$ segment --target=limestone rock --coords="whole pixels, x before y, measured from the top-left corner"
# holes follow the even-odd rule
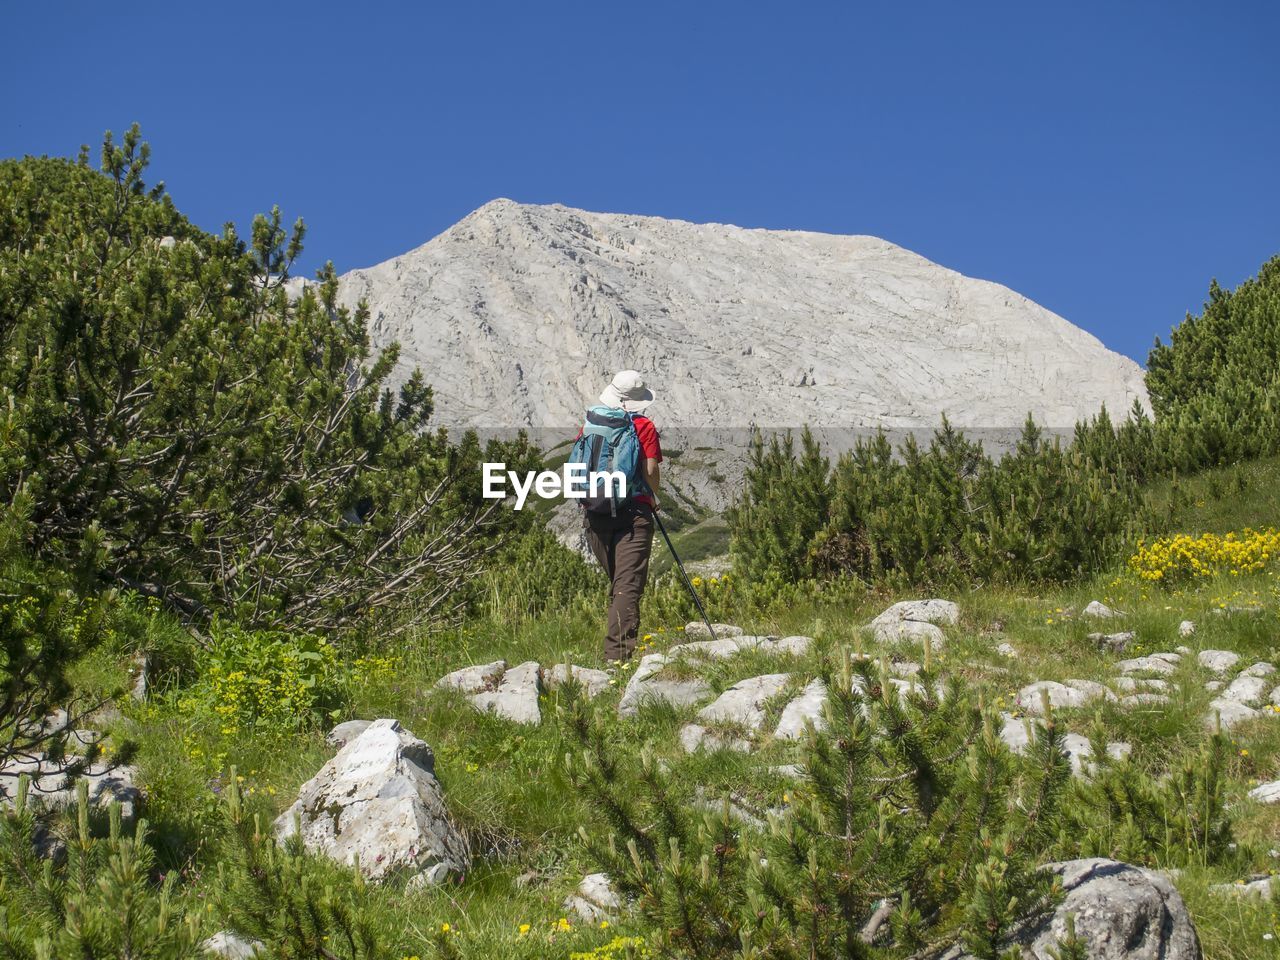
[[[667,652],[667,656],[671,658],[681,657],[692,660],[722,660],[735,656],[744,649],[756,646],[759,640],[755,637],[746,638],[738,636],[735,637],[720,637],[714,640],[703,640],[686,642],[672,646]]]
[[[806,686],[800,695],[788,703],[782,713],[774,735],[777,740],[797,740],[803,738],[806,722],[812,722],[819,731],[825,728],[823,713],[828,694],[825,684],[820,679],[814,679]]]
[[[1136,678],[1125,674],[1116,678],[1112,683],[1115,688],[1127,693],[1149,692],[1153,691],[1160,692],[1166,692],[1170,687],[1169,681],[1159,678]]]
[[[1229,700],[1219,697],[1210,702],[1205,718],[1205,726],[1211,730],[1215,729],[1219,723],[1224,731],[1230,730],[1239,723],[1252,719],[1261,715],[1259,711],[1235,700]]]
[[[1178,631],[1178,636],[1185,638],[1194,635],[1196,629],[1195,622],[1188,620],[1184,620],[1179,624]]]
[[[1007,658],[1015,659],[1019,656],[1016,650],[1009,642],[1001,642],[996,648],[998,653]]]
[[[495,690],[507,667],[505,660],[499,660],[491,663],[466,667],[449,673],[436,682],[436,687],[444,689],[454,689],[466,694],[474,694]]]
[[[1084,617],[1088,617],[1100,619],[1110,619],[1121,615],[1119,611],[1114,610],[1101,602],[1094,599],[1083,610],[1081,614]]]
[[[1233,668],[1240,659],[1239,654],[1224,650],[1203,650],[1198,655],[1198,661],[1201,666],[1216,673],[1224,673]]]
[[[372,721],[353,719],[338,724],[329,731],[325,738],[325,743],[332,747],[340,749],[353,739],[357,737],[367,729]]]
[[[892,605],[871,621],[871,626],[890,625],[904,621],[912,621],[936,624],[956,625],[959,621],[959,608],[954,602],[937,598],[921,600],[902,601]]]
[[[1115,699],[1115,694],[1105,688],[1102,684],[1085,680],[1070,680],[1065,683],[1050,681],[1037,681],[1020,689],[1015,700],[1021,710],[1032,715],[1039,715],[1043,712],[1042,691],[1048,694],[1050,707],[1055,709],[1082,707],[1099,698]]]
[[[494,713],[514,722],[529,725],[538,725],[542,721],[538,700],[542,670],[536,661],[527,661],[507,670],[495,690],[474,694],[471,699],[477,709]]]
[[[1100,650],[1118,653],[1123,652],[1136,636],[1135,631],[1125,631],[1111,634],[1099,633],[1088,633],[1088,639],[1096,644]]]
[[[1261,803],[1268,804],[1280,803],[1280,780],[1276,780],[1268,783],[1264,783],[1252,789],[1248,793],[1249,797]]]
[[[1269,685],[1265,678],[1246,675],[1239,675],[1220,695],[1221,699],[1234,701],[1251,706],[1256,706],[1264,699]]]
[[[1209,889],[1216,894],[1248,898],[1249,897],[1269,898],[1272,893],[1272,878],[1267,877],[1249,881],[1243,881],[1232,884],[1225,883],[1213,884]]]
[[[693,705],[707,698],[712,692],[708,683],[700,677],[674,677],[661,675],[670,658],[662,654],[652,654],[643,657],[628,683],[620,700],[618,710],[619,714],[624,717],[635,716],[644,701],[665,702],[678,707]]]
[[[566,684],[570,677],[577,683],[586,699],[593,699],[601,693],[608,689],[610,677],[606,671],[562,663],[555,665],[543,674],[543,680],[548,689],[556,689]]]
[[[602,921],[616,919],[621,907],[621,901],[605,873],[593,873],[585,877],[579,885],[575,894],[566,899],[564,906],[566,915],[577,917],[582,923],[597,924]]]
[[[939,627],[929,622],[903,620],[897,622],[877,624],[871,627],[875,639],[882,643],[892,643],[900,641],[916,642],[922,645],[927,641],[931,649],[936,652],[945,646],[945,635]]]
[[[1084,941],[1090,960],[1200,960],[1201,952],[1197,934],[1186,906],[1173,884],[1157,872],[1107,859],[1087,859],[1047,864],[1044,868],[1059,875],[1065,895],[1052,913],[1029,922],[1014,939],[1036,960],[1047,960],[1066,934],[1067,916],[1073,916],[1077,936]]]
[[[1170,698],[1164,694],[1149,692],[1138,692],[1126,696],[1120,699],[1119,705],[1124,708],[1132,708],[1142,706],[1156,706],[1165,705],[1170,702]]]
[[[712,623],[716,639],[741,636],[745,633],[742,627],[721,623]],[[687,637],[700,638],[711,636],[706,623],[702,621],[692,621],[685,626],[684,633]]]
[[[790,674],[768,674],[742,680],[727,689],[714,701],[701,709],[696,716],[702,724],[729,724],[750,734],[758,730],[765,719],[764,708],[768,701],[783,691],[790,679]],[[736,746],[737,738],[729,743],[718,742],[714,744],[707,742],[705,726],[694,724],[698,731],[681,734],[682,743],[688,753],[702,746]]]
[[[1170,661],[1166,658],[1150,655],[1121,661],[1116,665],[1118,670],[1123,673],[1156,673],[1168,675],[1176,671],[1175,663]]]
[[[0,807],[11,806],[16,796],[19,777],[26,774],[31,781],[27,798],[33,809],[55,810],[74,809],[77,803],[75,784],[65,775],[64,764],[43,758],[30,761],[12,761],[0,769]],[[89,804],[93,807],[104,810],[119,802],[122,822],[129,825],[136,819],[143,796],[138,784],[139,774],[138,768],[128,765],[112,766],[108,760],[101,759],[89,765],[79,778],[87,783]]]
[[[306,848],[348,865],[358,857],[362,874],[371,879],[382,879],[398,872],[419,873],[432,870],[435,879],[469,870],[470,857],[466,841],[447,811],[440,786],[434,775],[434,758],[430,747],[392,719],[378,719],[348,743],[301,788],[296,802],[275,821],[276,835],[283,840],[298,831]]]
[[[1268,662],[1256,662],[1249,667],[1241,671],[1241,675],[1256,677],[1268,677],[1276,673],[1276,667],[1272,664]]]
[[[201,943],[201,948],[205,953],[228,960],[251,960],[255,957],[266,954],[266,946],[259,941],[242,938],[236,934],[228,931],[223,931],[213,935]]]

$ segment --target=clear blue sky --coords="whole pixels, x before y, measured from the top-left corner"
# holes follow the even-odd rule
[[[795,2],[497,3],[140,3],[123,6],[72,2],[10,4],[3,19],[7,43],[0,70],[0,155],[65,154],[138,120],[154,149],[153,179],[164,179],[181,210],[210,230],[276,204],[309,224],[306,273],[328,258],[341,270],[376,263],[420,244],[493,197],[751,226],[876,234],[962,272],[1006,283],[1143,362],[1153,338],[1202,304],[1210,277],[1234,286],[1280,249],[1280,4],[1273,2]]]

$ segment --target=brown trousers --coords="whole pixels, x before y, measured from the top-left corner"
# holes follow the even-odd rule
[[[616,517],[606,513],[586,513],[586,534],[592,552],[610,579],[608,625],[604,648],[605,660],[618,661],[629,659],[635,651],[639,629],[641,599],[646,583],[654,529],[653,520],[645,508],[620,508]]]

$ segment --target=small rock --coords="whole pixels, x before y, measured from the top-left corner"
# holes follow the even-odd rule
[[[1266,677],[1270,676],[1276,672],[1276,667],[1272,664],[1268,662],[1256,662],[1249,667],[1241,671],[1242,675],[1257,677]]]
[[[945,635],[939,627],[931,623],[920,621],[904,620],[895,622],[875,624],[871,627],[875,639],[882,643],[892,643],[900,641],[918,642],[922,645],[927,641],[934,652],[941,650],[945,644]]]
[[[556,664],[542,676],[548,689],[554,690],[566,684],[570,677],[578,684],[584,697],[589,701],[608,689],[610,677],[606,671],[567,664]]]
[[[644,656],[629,682],[619,703],[618,711],[620,716],[631,717],[637,714],[642,703],[649,701],[665,702],[677,707],[691,706],[707,698],[712,692],[708,683],[700,678],[683,678],[663,677],[662,672],[669,658],[661,653]]]
[[[1018,654],[1015,648],[1008,642],[1001,642],[996,648],[997,652],[1003,656],[1009,658],[1017,658]]]
[[[340,749],[365,731],[373,721],[354,719],[337,724],[325,737],[326,744],[334,748]]]
[[[736,655],[744,649],[757,647],[760,637],[726,637],[713,640],[691,641],[672,646],[667,652],[668,657],[673,658],[681,657],[696,660],[723,660]]]
[[[786,636],[773,642],[773,649],[780,653],[789,654],[795,656],[802,656],[808,652],[814,641],[811,637],[800,635]]]
[[[1280,780],[1262,784],[1252,789],[1248,793],[1249,797],[1261,803],[1268,804],[1280,803]]]
[[[1016,701],[1020,709],[1029,714],[1038,716],[1043,712],[1042,691],[1047,693],[1051,709],[1079,708],[1101,697],[1115,699],[1115,695],[1101,685],[1092,681],[1074,680],[1065,684],[1053,681],[1038,681],[1024,687],[1018,692]]]
[[[1114,618],[1121,615],[1118,611],[1111,609],[1100,601],[1094,600],[1089,603],[1083,610],[1081,615],[1085,617],[1089,617],[1101,619],[1107,619]]]
[[[1148,672],[1168,675],[1174,673],[1176,669],[1175,665],[1166,659],[1152,655],[1121,661],[1116,666],[1119,671],[1126,674]]]
[[[579,885],[575,894],[566,899],[564,906],[567,915],[574,915],[584,923],[597,924],[602,921],[615,919],[621,907],[621,902],[607,875],[603,873],[595,873],[586,876]]]
[[[1212,681],[1207,681],[1204,685],[1205,690],[1209,692],[1216,692],[1222,689],[1225,685],[1223,681],[1214,680]]]
[[[1014,941],[1024,947],[1025,956],[1048,959],[1066,936],[1067,917],[1073,917],[1077,937],[1083,941],[1085,954],[1093,960],[1201,960],[1201,951],[1195,928],[1185,904],[1172,882],[1153,871],[1108,859],[1088,859],[1046,864],[1043,869],[1059,874],[1065,895],[1050,914],[1034,919],[1020,929]]]
[[[229,960],[248,960],[266,952],[266,946],[259,941],[246,939],[228,931],[223,931],[213,935],[201,943],[201,949],[206,953]]]
[[[1217,673],[1224,673],[1231,669],[1240,660],[1240,656],[1232,651],[1220,650],[1203,650],[1198,655],[1198,662],[1203,667]]]
[[[1096,644],[1100,650],[1119,653],[1124,651],[1137,634],[1133,630],[1109,634],[1101,633],[1088,633],[1088,639]]]
[[[1194,635],[1196,629],[1195,622],[1188,620],[1184,620],[1179,624],[1178,631],[1178,636],[1185,638]]]
[[[712,623],[716,639],[736,637],[744,635],[744,630],[740,627],[733,625],[721,623]],[[685,635],[689,637],[710,637],[711,633],[708,629],[707,624],[702,621],[695,621],[687,624],[684,630]]]
[[[1240,675],[1221,693],[1221,699],[1239,702],[1247,705],[1254,706],[1261,702],[1265,695],[1268,682],[1263,678],[1254,676]]]
[[[1120,698],[1119,705],[1123,708],[1130,708],[1140,706],[1164,705],[1170,702],[1170,698],[1166,695],[1152,692],[1139,692]]]
[[[438,680],[436,686],[443,689],[454,689],[466,694],[475,694],[496,689],[498,684],[506,670],[507,665],[505,659],[486,664],[472,666],[451,672]]]
[[[957,625],[960,616],[959,607],[953,602],[937,598],[924,600],[902,601],[894,604],[881,613],[871,622],[871,626],[888,625],[904,621],[911,621],[938,624]]]
[[[1114,687],[1119,690],[1130,693],[1149,691],[1167,691],[1170,685],[1166,680],[1158,678],[1136,678],[1129,676],[1119,676],[1113,682]]]
[[[787,704],[781,715],[774,737],[781,740],[797,740],[803,738],[806,723],[811,721],[818,730],[826,728],[823,713],[828,694],[825,684],[820,680],[815,679],[808,684],[800,695]]]
[[[471,699],[476,708],[484,712],[492,712],[514,722],[529,725],[539,725],[541,720],[538,698],[540,687],[541,670],[537,661],[527,661],[505,671],[496,690],[474,694]]]
[[[697,712],[698,719],[704,723],[732,724],[749,732],[757,731],[765,718],[764,707],[768,700],[776,696],[784,689],[790,678],[790,674],[768,674],[740,681],[726,690],[714,701]],[[725,739],[708,736],[708,731],[699,724],[692,724],[681,730],[681,741],[687,752],[692,752],[702,746],[717,748],[727,746],[734,749],[740,749],[741,738]]]
[[[132,681],[130,692],[133,699],[139,702],[145,702],[147,696],[150,665],[150,655],[144,651],[133,654],[130,663],[130,670]]]
[[[1216,729],[1220,721],[1222,731],[1227,731],[1240,723],[1260,716],[1260,712],[1238,701],[1216,698],[1210,702],[1205,718],[1205,726],[1210,730]]]
[[[1209,888],[1211,892],[1220,895],[1248,898],[1252,897],[1267,898],[1271,897],[1271,878],[1267,877],[1247,882],[1211,884]]]

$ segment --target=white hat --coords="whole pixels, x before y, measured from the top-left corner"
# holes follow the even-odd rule
[[[610,407],[620,407],[630,413],[640,413],[655,400],[654,392],[647,387],[640,373],[633,370],[624,370],[617,373],[611,382],[600,395],[600,403]]]

